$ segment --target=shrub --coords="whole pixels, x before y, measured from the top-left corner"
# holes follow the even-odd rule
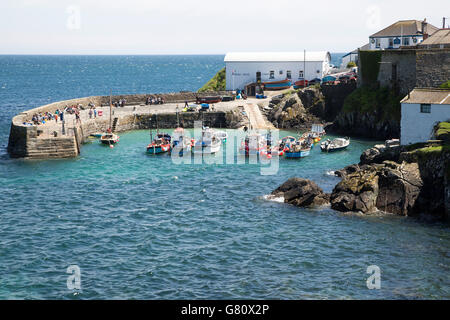
[[[351,61],[347,64],[347,68],[352,68],[357,66],[355,62],[353,61]]]
[[[224,91],[226,88],[226,75],[225,68],[223,68],[211,79],[201,88],[197,91],[200,92],[220,91]]]
[[[446,89],[450,89],[450,80],[447,81],[440,85],[440,88]]]

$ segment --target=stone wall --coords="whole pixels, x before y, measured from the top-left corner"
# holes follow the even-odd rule
[[[450,80],[450,47],[445,49],[437,49],[417,50],[416,69],[417,69],[416,74],[416,87],[439,87],[443,83]]]
[[[416,86],[416,50],[409,50],[404,49],[400,50],[388,50],[382,51],[381,60],[378,76],[378,81],[381,87],[387,87],[396,89],[401,94],[405,95]],[[396,76],[395,74],[394,64],[396,67]],[[395,76],[398,79],[395,81]]]

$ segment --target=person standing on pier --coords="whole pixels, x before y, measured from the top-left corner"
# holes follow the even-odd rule
[[[92,108],[90,108],[89,113],[89,118],[92,119],[93,112]]]
[[[95,107],[94,108],[93,110],[94,114],[94,118],[98,117],[97,116],[97,111]]]

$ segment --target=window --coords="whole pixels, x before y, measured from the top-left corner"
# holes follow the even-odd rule
[[[291,71],[289,70],[287,71],[286,72],[286,78],[288,79],[292,79]]]
[[[375,41],[376,47],[376,48],[380,48],[380,39],[378,38],[377,37]]]
[[[423,113],[431,113],[431,104],[421,104],[420,107],[420,112]]]
[[[299,79],[303,79],[304,78],[304,74],[303,70],[300,70],[299,73]]]
[[[269,79],[274,79],[275,78],[274,75],[274,71],[270,71]]]
[[[393,38],[389,38],[388,42],[389,40],[389,48],[392,48],[394,44],[394,42]]]
[[[404,37],[402,40],[402,44],[405,46],[409,46],[410,45],[410,41],[409,37]]]
[[[280,69],[279,74],[282,75],[283,73],[282,69],[281,71]]]

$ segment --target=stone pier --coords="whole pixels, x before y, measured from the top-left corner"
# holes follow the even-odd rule
[[[197,98],[195,93],[188,92],[159,95],[139,95],[113,96],[111,100],[127,99],[126,107],[111,108],[112,113],[110,118],[109,96],[88,97],[57,102],[23,112],[12,119],[8,148],[10,156],[16,158],[38,159],[61,158],[69,158],[80,155],[81,145],[94,133],[105,132],[110,126],[110,119],[116,122],[115,132],[122,132],[132,130],[156,128],[164,129],[177,127],[179,125],[185,128],[194,128],[194,121],[202,121],[205,126],[217,128],[239,128],[250,123],[244,107],[248,103],[260,103],[265,101],[253,99],[246,101],[237,100],[210,105],[210,110],[205,112],[183,112],[185,101],[192,103]],[[37,125],[30,124],[33,114],[48,112],[54,113],[56,109],[62,109],[74,105],[81,105],[86,109],[81,111],[81,123],[76,123],[75,116],[65,113],[64,118],[64,126],[60,121],[56,122],[52,120],[45,124]],[[149,96],[160,96],[164,98],[166,103],[162,105],[145,105],[145,99]],[[89,118],[88,109],[88,103],[93,103],[96,107],[97,111],[101,111],[101,116]]]

